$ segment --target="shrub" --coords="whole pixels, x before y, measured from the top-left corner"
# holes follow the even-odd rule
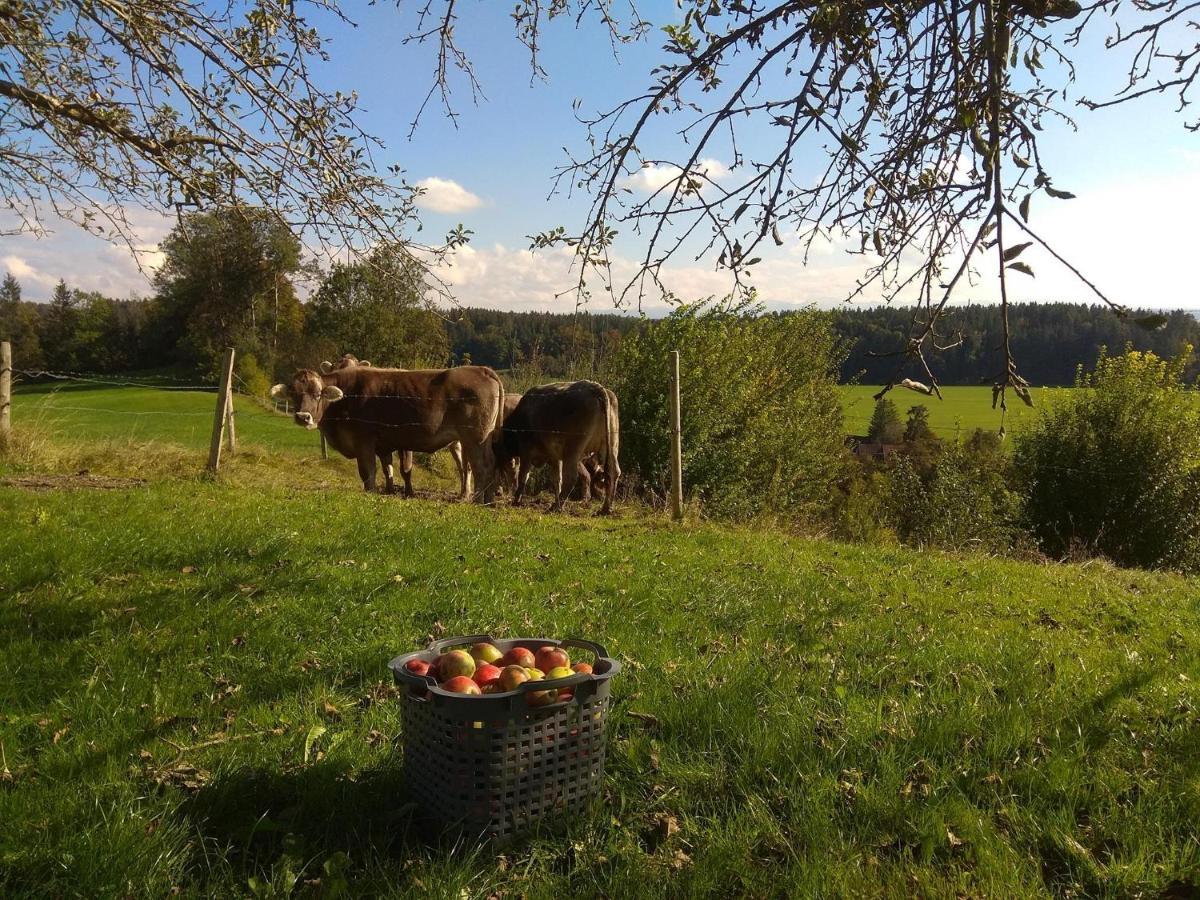
[[[898,455],[887,471],[886,519],[903,542],[923,546],[935,546],[950,549],[975,549],[990,552],[1006,552],[1021,542],[1021,497],[1008,486],[1008,465],[1002,454],[981,453],[969,442],[964,444],[951,443],[926,456],[915,459],[908,453]]]
[[[1057,557],[1080,552],[1102,555],[1121,565],[1200,569],[1200,406],[1186,389],[1181,377],[1191,348],[1170,362],[1148,352],[1127,351],[1113,358],[1101,351],[1094,373],[1077,376],[1076,390],[1065,392],[1017,438],[1015,463],[1028,491],[1027,517],[1044,551]]]
[[[256,356],[247,353],[235,356],[235,372],[241,383],[240,388],[252,396],[261,399],[265,399],[270,390],[272,382],[257,360]]]
[[[764,513],[810,519],[825,515],[844,459],[842,414],[835,380],[841,354],[827,315],[812,310],[783,314],[765,314],[753,303],[715,303],[708,301],[680,307],[665,319],[644,323],[641,329],[624,340],[609,366],[604,380],[618,394],[621,418],[621,464],[648,494],[665,495],[669,486],[669,351],[680,350],[684,485],[689,497],[702,500],[706,513],[739,519]]]

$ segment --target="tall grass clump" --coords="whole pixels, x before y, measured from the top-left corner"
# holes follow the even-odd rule
[[[1173,360],[1165,360],[1150,352],[1128,351],[1112,358],[1102,351],[1092,374],[1079,373],[1075,387],[1018,435],[1014,462],[1025,485],[1027,518],[1044,551],[1055,556],[1102,555],[1121,565],[1200,570],[1200,407],[1182,379],[1191,346]]]
[[[669,485],[669,352],[680,350],[684,486],[692,500],[699,500],[706,514],[728,518],[747,518],[763,514],[811,520],[825,515],[844,460],[842,412],[835,382],[842,353],[827,315],[814,310],[766,315],[756,303],[706,301],[679,307],[667,318],[648,323],[625,339],[610,364],[606,382],[619,396],[621,408],[621,461],[630,481],[650,496],[663,497]]]

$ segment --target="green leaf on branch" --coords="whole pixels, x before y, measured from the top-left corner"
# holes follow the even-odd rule
[[[1019,209],[1020,217],[1027,223],[1029,219],[1030,206],[1032,194],[1027,194],[1020,204]]]
[[[1003,261],[1008,262],[1016,258],[1026,249],[1033,244],[1030,242],[1025,242],[1010,247],[1005,250],[1003,256]]]
[[[1031,267],[1027,264],[1023,262],[1010,263],[1007,268],[1020,272],[1034,278],[1034,273]]]

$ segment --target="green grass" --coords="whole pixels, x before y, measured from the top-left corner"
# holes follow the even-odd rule
[[[677,528],[629,509],[612,521],[308,489],[306,473],[293,486],[177,479],[130,490],[33,492],[0,486],[7,524],[0,536],[0,734],[6,783],[0,786],[0,896],[241,896],[251,892],[328,896],[340,885],[358,894],[424,897],[559,896],[1153,896],[1200,886],[1200,663],[1194,649],[1200,632],[1197,581],[1099,566],[1050,566],[802,540],[768,532],[695,525]],[[616,684],[605,803],[568,825],[498,853],[439,841],[414,828],[393,743],[400,716],[384,664],[393,654],[421,646],[430,634],[494,632],[598,638],[627,664]],[[314,725],[328,729],[305,751]],[[672,818],[680,831],[659,839]]]
[[[216,399],[215,392],[131,387],[70,382],[20,386],[14,393],[12,416],[17,431],[25,425],[56,441],[69,441],[76,435],[85,435],[87,440],[136,443],[171,443],[190,450],[208,450]],[[246,443],[263,445],[274,451],[309,454],[320,445],[317,436],[293,425],[288,417],[268,411],[247,397],[236,396],[234,403],[238,438]]]
[[[114,490],[0,488],[0,830],[0,896],[301,896],[524,897],[741,896],[1187,896],[1200,888],[1200,656],[1200,581],[1169,575],[834,544],[772,532],[692,523],[679,527],[628,505],[612,520],[362,495],[349,460],[320,461],[314,436],[238,398],[243,447],[214,479],[200,476],[211,426],[212,394],[105,388],[20,391],[14,405],[16,453],[0,461],[0,479],[63,488],[81,480],[29,477],[46,471],[142,475],[145,485]],[[597,638],[627,664],[615,687],[605,801],[589,814],[499,852],[446,841],[417,826],[399,767],[400,714],[385,662],[437,634],[497,633]],[[439,453],[434,472],[418,471],[418,487],[450,489],[449,458]],[[961,397],[988,409],[986,391]]]
[[[941,388],[944,398],[922,396],[904,389],[895,389],[889,394],[903,420],[910,406],[923,405],[929,410],[930,424],[934,431],[943,438],[953,437],[957,432],[963,436],[974,429],[997,430],[1001,423],[1001,412],[991,408],[991,388],[987,386],[951,386]],[[846,431],[852,434],[866,434],[875,403],[873,396],[879,390],[879,386],[844,385],[839,387],[846,418]],[[1033,390],[1034,408],[1026,407],[1015,395],[1009,394],[1006,430],[1014,434],[1037,413],[1039,408],[1050,402],[1056,389]]]

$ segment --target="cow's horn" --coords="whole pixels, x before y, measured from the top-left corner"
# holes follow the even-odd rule
[[[331,372],[333,368],[332,363],[326,360],[320,363],[320,369],[322,373],[327,373]]]

